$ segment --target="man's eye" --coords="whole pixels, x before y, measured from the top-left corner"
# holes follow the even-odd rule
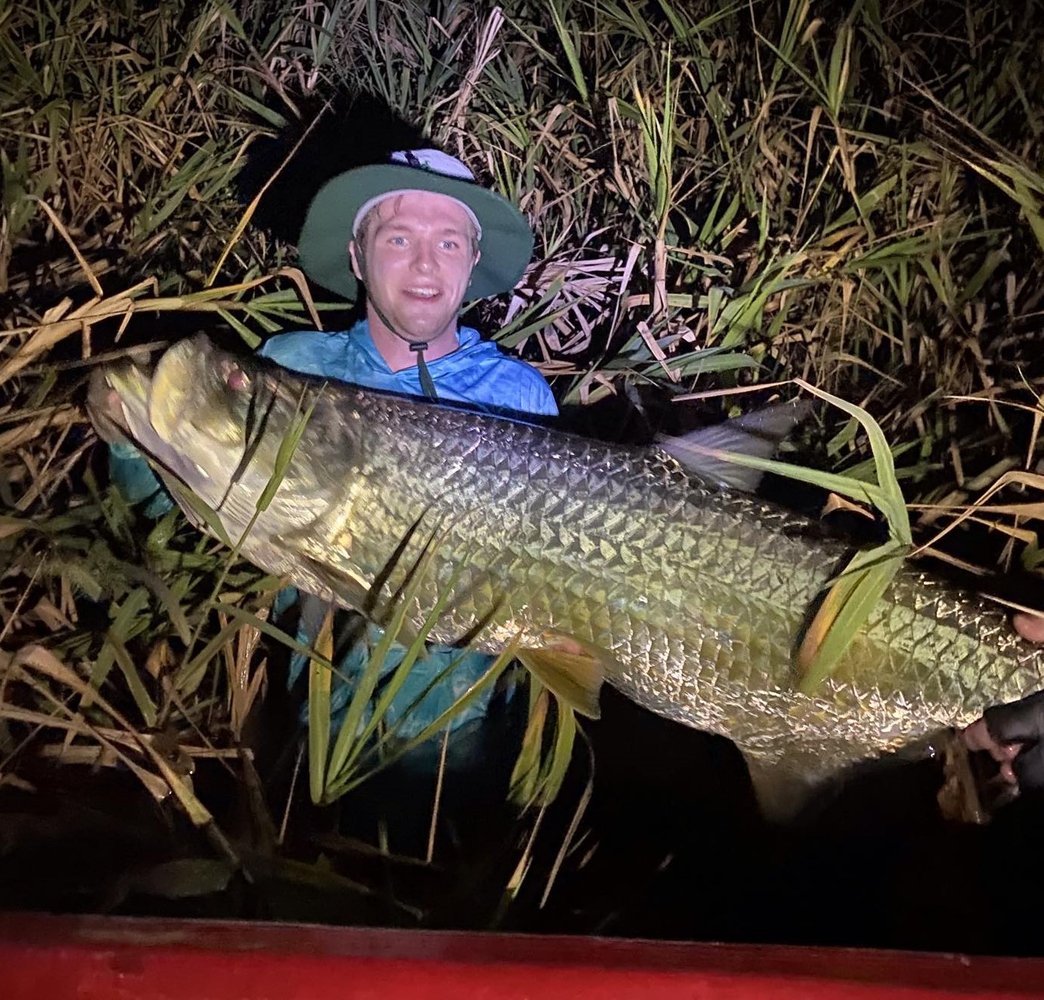
[[[403,247],[407,245],[407,241],[405,237],[400,235],[401,236],[393,236],[389,238],[388,243],[393,246],[399,247]]]
[[[459,249],[460,245],[456,240],[446,239],[442,241],[441,245],[444,250],[453,251]]]

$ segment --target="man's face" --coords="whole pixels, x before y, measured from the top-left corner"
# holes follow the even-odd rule
[[[474,228],[463,207],[450,197],[430,192],[405,192],[387,199],[376,206],[361,235],[364,260],[360,260],[359,247],[354,240],[349,246],[354,272],[365,284],[368,298],[397,333],[410,339],[433,342],[442,336],[456,333],[459,310],[479,253],[474,248]]]

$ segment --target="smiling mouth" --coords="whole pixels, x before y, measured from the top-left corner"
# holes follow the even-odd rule
[[[411,297],[424,300],[432,300],[438,298],[441,294],[440,290],[427,288],[406,288],[404,293]]]

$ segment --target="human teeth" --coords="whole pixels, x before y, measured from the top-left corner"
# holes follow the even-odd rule
[[[406,290],[411,294],[423,297],[427,297],[429,298],[434,297],[438,294],[436,290],[419,288],[411,288]]]

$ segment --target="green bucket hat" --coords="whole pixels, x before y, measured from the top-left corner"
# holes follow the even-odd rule
[[[533,234],[520,211],[500,195],[477,184],[468,168],[456,158],[437,150],[414,150],[392,153],[388,163],[370,165],[348,170],[324,184],[309,206],[298,243],[300,266],[313,281],[353,301],[357,296],[357,281],[351,269],[347,246],[364,214],[385,198],[405,191],[426,191],[447,195],[462,204],[478,229],[481,257],[474,270],[467,297],[481,298],[509,290],[517,283],[533,253]]]

